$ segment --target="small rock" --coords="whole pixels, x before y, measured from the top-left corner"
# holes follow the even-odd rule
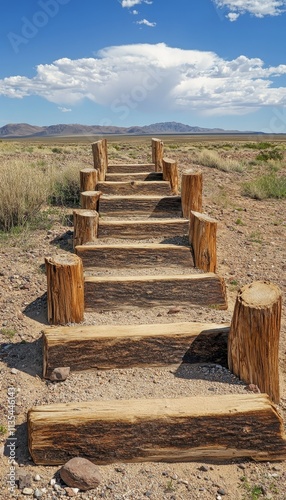
[[[70,367],[58,367],[53,370],[50,376],[50,380],[53,381],[62,381],[66,380],[70,373]]]
[[[152,496],[152,492],[148,490],[148,491],[145,492],[144,495],[149,498]]]
[[[247,469],[245,468],[247,467],[243,464],[238,464],[238,468],[242,469],[243,470]]]
[[[60,485],[56,483],[56,484],[53,485],[53,489],[57,492],[62,492],[62,489]]]
[[[168,310],[167,314],[176,314],[182,311],[181,310],[179,307],[172,307]]]
[[[80,457],[75,457],[67,462],[60,470],[60,474],[61,478],[67,486],[78,488],[84,491],[91,489],[97,488],[97,487],[101,481],[101,475],[98,467],[94,464],[88,460]]]
[[[41,476],[38,474],[36,474],[34,478],[34,481],[39,482],[37,481],[41,481]]]
[[[34,498],[39,499],[41,499],[43,496],[43,492],[41,490],[37,489],[34,491]]]
[[[32,476],[29,474],[25,474],[21,473],[20,475],[19,473],[18,479],[19,489],[21,490],[25,488],[31,488],[32,484]]]
[[[50,481],[50,485],[53,486],[56,484],[56,479],[54,478],[53,477]]]
[[[23,489],[22,492],[23,495],[33,495],[34,491],[32,488],[29,488],[27,487]]]
[[[204,465],[203,465],[199,467],[199,470],[204,472],[208,472],[209,468],[208,466]]]
[[[217,492],[219,496],[220,495],[223,496],[227,494],[225,490],[223,488],[219,488]]]
[[[216,498],[216,500],[222,500],[222,497],[219,495],[217,495]]]
[[[79,491],[79,489],[77,488],[72,488],[68,487],[66,488],[65,489],[66,493],[68,497],[75,497]]]
[[[12,374],[16,375],[18,372],[19,371],[15,368],[12,368],[11,370],[11,374]]]
[[[245,390],[256,393],[260,393],[260,390],[257,385],[253,384],[250,384],[246,386],[245,389]]]

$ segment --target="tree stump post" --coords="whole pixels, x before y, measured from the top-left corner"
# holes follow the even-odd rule
[[[80,192],[91,191],[97,190],[96,189],[96,188],[98,181],[98,170],[93,168],[87,168],[80,170]]]
[[[216,272],[217,258],[216,243],[217,225],[217,221],[205,214],[197,212],[191,211],[189,231],[189,242],[192,247],[195,267],[206,272]]]
[[[45,262],[47,278],[47,295],[48,317],[48,322],[54,325],[72,323],[80,323],[84,317],[84,282],[83,267],[81,259],[77,256],[73,254],[61,254],[54,257],[45,258]]]
[[[190,219],[191,211],[202,212],[202,171],[187,170],[182,173],[181,188],[181,197],[183,217]]]
[[[80,193],[80,205],[82,209],[91,210],[97,211],[98,213],[99,200],[102,193],[101,191],[87,191]]]
[[[173,160],[168,158],[163,158],[162,162],[163,174],[163,180],[165,181],[169,181],[170,183],[171,190],[173,195],[178,195],[178,169],[176,161]]]
[[[73,244],[74,248],[78,245],[82,245],[86,243],[95,242],[97,239],[98,231],[99,215],[97,211],[93,210],[78,209],[73,211],[73,221],[74,227]]]
[[[228,341],[228,364],[231,371],[246,383],[257,385],[261,392],[267,393],[274,403],[279,403],[280,396],[279,385],[279,339],[281,323],[282,293],[278,286],[270,282],[264,281],[256,281],[242,287],[238,293],[234,310]]]
[[[98,177],[99,177],[98,181],[104,181],[106,175],[108,164],[107,139],[102,139],[92,144],[92,149],[94,165],[94,169],[98,169],[99,173]]]
[[[155,171],[158,172],[162,171],[163,165],[164,145],[163,141],[160,140],[155,138],[152,138],[151,144],[152,148],[152,162],[155,163]]]

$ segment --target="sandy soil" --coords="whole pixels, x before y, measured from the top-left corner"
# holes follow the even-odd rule
[[[44,256],[72,251],[72,226],[63,224],[64,217],[54,221],[52,229],[24,233],[17,237],[2,238],[0,242],[0,317],[1,426],[7,427],[7,392],[13,387],[16,395],[16,469],[18,474],[31,475],[33,493],[44,500],[65,496],[64,484],[58,492],[49,482],[55,476],[59,484],[58,467],[34,466],[27,447],[26,414],[33,405],[61,402],[137,398],[175,397],[189,395],[202,395],[214,397],[218,394],[245,393],[245,384],[220,365],[198,365],[182,364],[156,368],[140,368],[72,373],[64,383],[53,383],[42,378],[42,330],[47,326],[46,295],[46,278],[43,266]],[[225,278],[228,298],[228,309],[224,311],[201,307],[193,308],[182,306],[174,299],[174,305],[179,311],[175,314],[169,314],[170,308],[164,307],[118,311],[101,311],[85,314],[85,324],[161,323],[183,321],[230,322],[237,292],[240,287],[255,280],[269,280],[279,285],[285,298],[286,284],[285,272],[286,268],[286,201],[269,200],[261,201],[243,197],[241,193],[241,183],[258,175],[257,169],[245,169],[241,172],[228,172],[202,167],[204,181],[203,210],[218,220],[218,273]],[[117,464],[101,467],[102,483],[96,490],[77,494],[76,498],[125,500],[150,498],[154,500],[237,499],[275,498],[281,500],[286,499],[286,463],[256,463],[247,460],[220,463],[200,462],[168,464],[164,463]],[[280,349],[281,395],[280,410],[286,422],[286,394],[285,390],[286,372],[286,313],[283,307]],[[150,147],[148,141],[137,145],[132,143],[132,148],[121,146],[121,152],[113,151],[113,159],[134,161],[135,154],[139,161],[149,161]],[[9,473],[7,436],[3,430],[0,446],[1,485],[0,498],[7,499],[13,496],[7,491],[7,477]],[[181,170],[191,165],[192,153],[187,142],[176,149],[168,149],[168,157],[176,159]],[[74,156],[82,166],[92,165],[89,144]],[[253,151],[240,149],[233,145],[233,149],[228,149],[226,154],[238,158],[255,156]],[[14,496],[21,497],[24,493],[17,489]],[[116,270],[101,271],[101,273],[116,274]]]

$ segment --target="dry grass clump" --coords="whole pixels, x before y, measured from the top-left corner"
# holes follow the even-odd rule
[[[74,162],[71,162],[57,168],[53,167],[50,167],[49,178],[50,176],[50,183],[51,189],[49,198],[50,202],[54,205],[69,206],[78,206],[79,202],[80,194],[80,169],[82,168],[79,164]]]
[[[271,172],[256,179],[243,185],[243,193],[245,196],[260,200],[272,198],[275,199],[286,199],[286,176],[281,175],[277,175],[275,172]]]
[[[243,169],[241,162],[230,158],[225,158],[221,156],[215,151],[205,149],[201,151],[196,153],[195,154],[195,162],[207,167],[212,168],[226,172],[232,171],[241,172]]]

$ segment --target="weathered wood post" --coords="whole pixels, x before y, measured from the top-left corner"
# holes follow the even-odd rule
[[[102,139],[92,144],[92,152],[93,154],[94,168],[99,170],[99,180],[101,181],[105,180],[105,176],[107,171],[108,165],[107,139]]]
[[[206,272],[216,272],[217,258],[216,242],[217,226],[217,221],[205,214],[193,211],[191,211],[189,230],[189,242],[192,247],[195,267]]]
[[[101,191],[86,191],[81,193],[80,194],[80,205],[82,209],[93,210],[98,211],[99,200],[102,193]]]
[[[155,163],[155,171],[162,171],[163,165],[164,145],[163,141],[160,140],[155,138],[152,138],[151,144],[152,148],[152,162]]]
[[[163,158],[162,162],[163,174],[163,179],[164,181],[168,181],[170,182],[171,190],[173,195],[178,195],[178,169],[176,161],[173,160],[168,158]]]
[[[87,168],[80,170],[80,192],[91,191],[97,190],[96,189],[96,188],[98,181],[98,170],[93,168]]]
[[[47,278],[47,295],[48,317],[48,322],[55,325],[59,324],[78,323],[84,319],[84,282],[83,267],[81,259],[77,256],[73,254],[61,254],[54,257],[45,258],[45,262]]]
[[[181,197],[183,217],[190,219],[191,211],[202,212],[202,172],[190,169],[182,172],[181,187]]]
[[[228,364],[231,371],[246,383],[257,385],[260,391],[268,394],[274,403],[279,403],[280,396],[279,385],[279,339],[281,323],[282,293],[278,286],[268,281],[256,281],[242,287],[238,293],[234,310],[228,341]]]
[[[98,231],[99,215],[97,211],[94,210],[78,209],[73,211],[73,221],[74,227],[73,244],[74,248],[78,245],[82,245],[86,243],[93,242],[97,240]]]

